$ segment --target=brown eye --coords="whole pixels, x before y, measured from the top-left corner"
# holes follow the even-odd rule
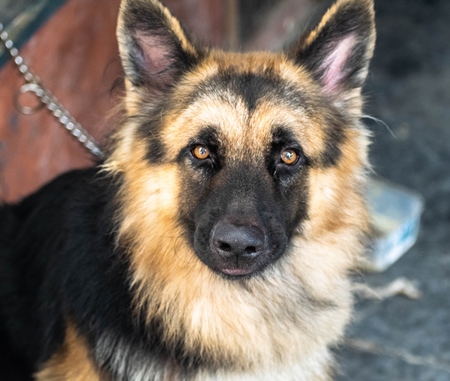
[[[295,164],[298,158],[298,156],[296,152],[290,149],[286,149],[288,150],[284,150],[281,154],[281,158],[284,163],[288,165],[292,165]]]
[[[199,145],[195,147],[192,152],[193,156],[198,159],[201,160],[207,159],[210,155],[210,151],[205,146]]]

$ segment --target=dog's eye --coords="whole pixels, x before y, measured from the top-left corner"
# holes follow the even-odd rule
[[[288,165],[292,165],[296,163],[298,159],[298,155],[297,154],[294,150],[290,149],[285,149],[287,150],[283,150],[281,154],[281,159],[284,163]]]
[[[193,156],[198,159],[200,160],[204,160],[210,157],[210,153],[209,149],[202,145],[197,145],[192,151]]]

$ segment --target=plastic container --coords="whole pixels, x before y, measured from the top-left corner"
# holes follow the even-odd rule
[[[420,225],[420,220],[424,205],[424,200],[422,196],[415,192],[397,185],[393,184],[381,179],[371,179],[368,185],[367,192],[367,198],[372,220],[372,234],[368,252],[362,262],[362,266],[364,270],[382,272],[396,261],[413,246],[417,239]]]

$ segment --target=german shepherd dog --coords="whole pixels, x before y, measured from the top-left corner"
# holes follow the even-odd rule
[[[367,169],[368,132],[361,123],[362,89],[375,41],[373,0],[337,0],[318,25],[283,53],[232,53],[206,48],[193,41],[166,8],[156,0],[123,0],[118,23],[118,39],[125,76],[123,115],[104,160],[98,167],[66,173],[15,205],[3,205],[0,210],[1,319],[10,343],[32,368],[35,379],[41,381],[260,381],[331,381],[334,367],[330,349],[339,342],[351,314],[351,286],[348,275],[362,250],[368,223],[363,194]]]

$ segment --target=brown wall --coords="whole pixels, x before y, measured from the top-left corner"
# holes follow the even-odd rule
[[[45,86],[53,92],[71,113],[97,140],[104,141],[111,127],[106,116],[116,101],[109,91],[121,71],[117,50],[115,34],[116,20],[120,0],[68,0],[66,4],[31,38],[21,52],[34,71],[39,74]],[[43,109],[32,115],[23,115],[16,110],[13,104],[13,95],[24,82],[14,65],[10,62],[0,70],[0,200],[15,201],[30,193],[57,175],[71,169],[93,165],[91,155],[67,132],[60,125],[47,110]],[[215,45],[228,46],[234,42],[236,23],[233,14],[236,0],[166,0],[167,5],[199,38]],[[31,98],[27,102],[36,101]]]
[[[21,52],[35,72],[39,74],[43,82],[71,112],[79,122],[97,138],[101,140],[108,128],[102,117],[112,105],[108,91],[118,72],[117,49],[114,41],[115,25],[119,0],[70,0],[29,40]],[[43,109],[32,115],[23,115],[16,110],[13,104],[13,95],[24,82],[15,66],[10,62],[0,71],[0,139],[2,146],[0,153],[1,198],[10,201],[23,197],[58,174],[73,168],[78,168],[91,165],[91,158],[73,137],[64,131],[48,111]]]

